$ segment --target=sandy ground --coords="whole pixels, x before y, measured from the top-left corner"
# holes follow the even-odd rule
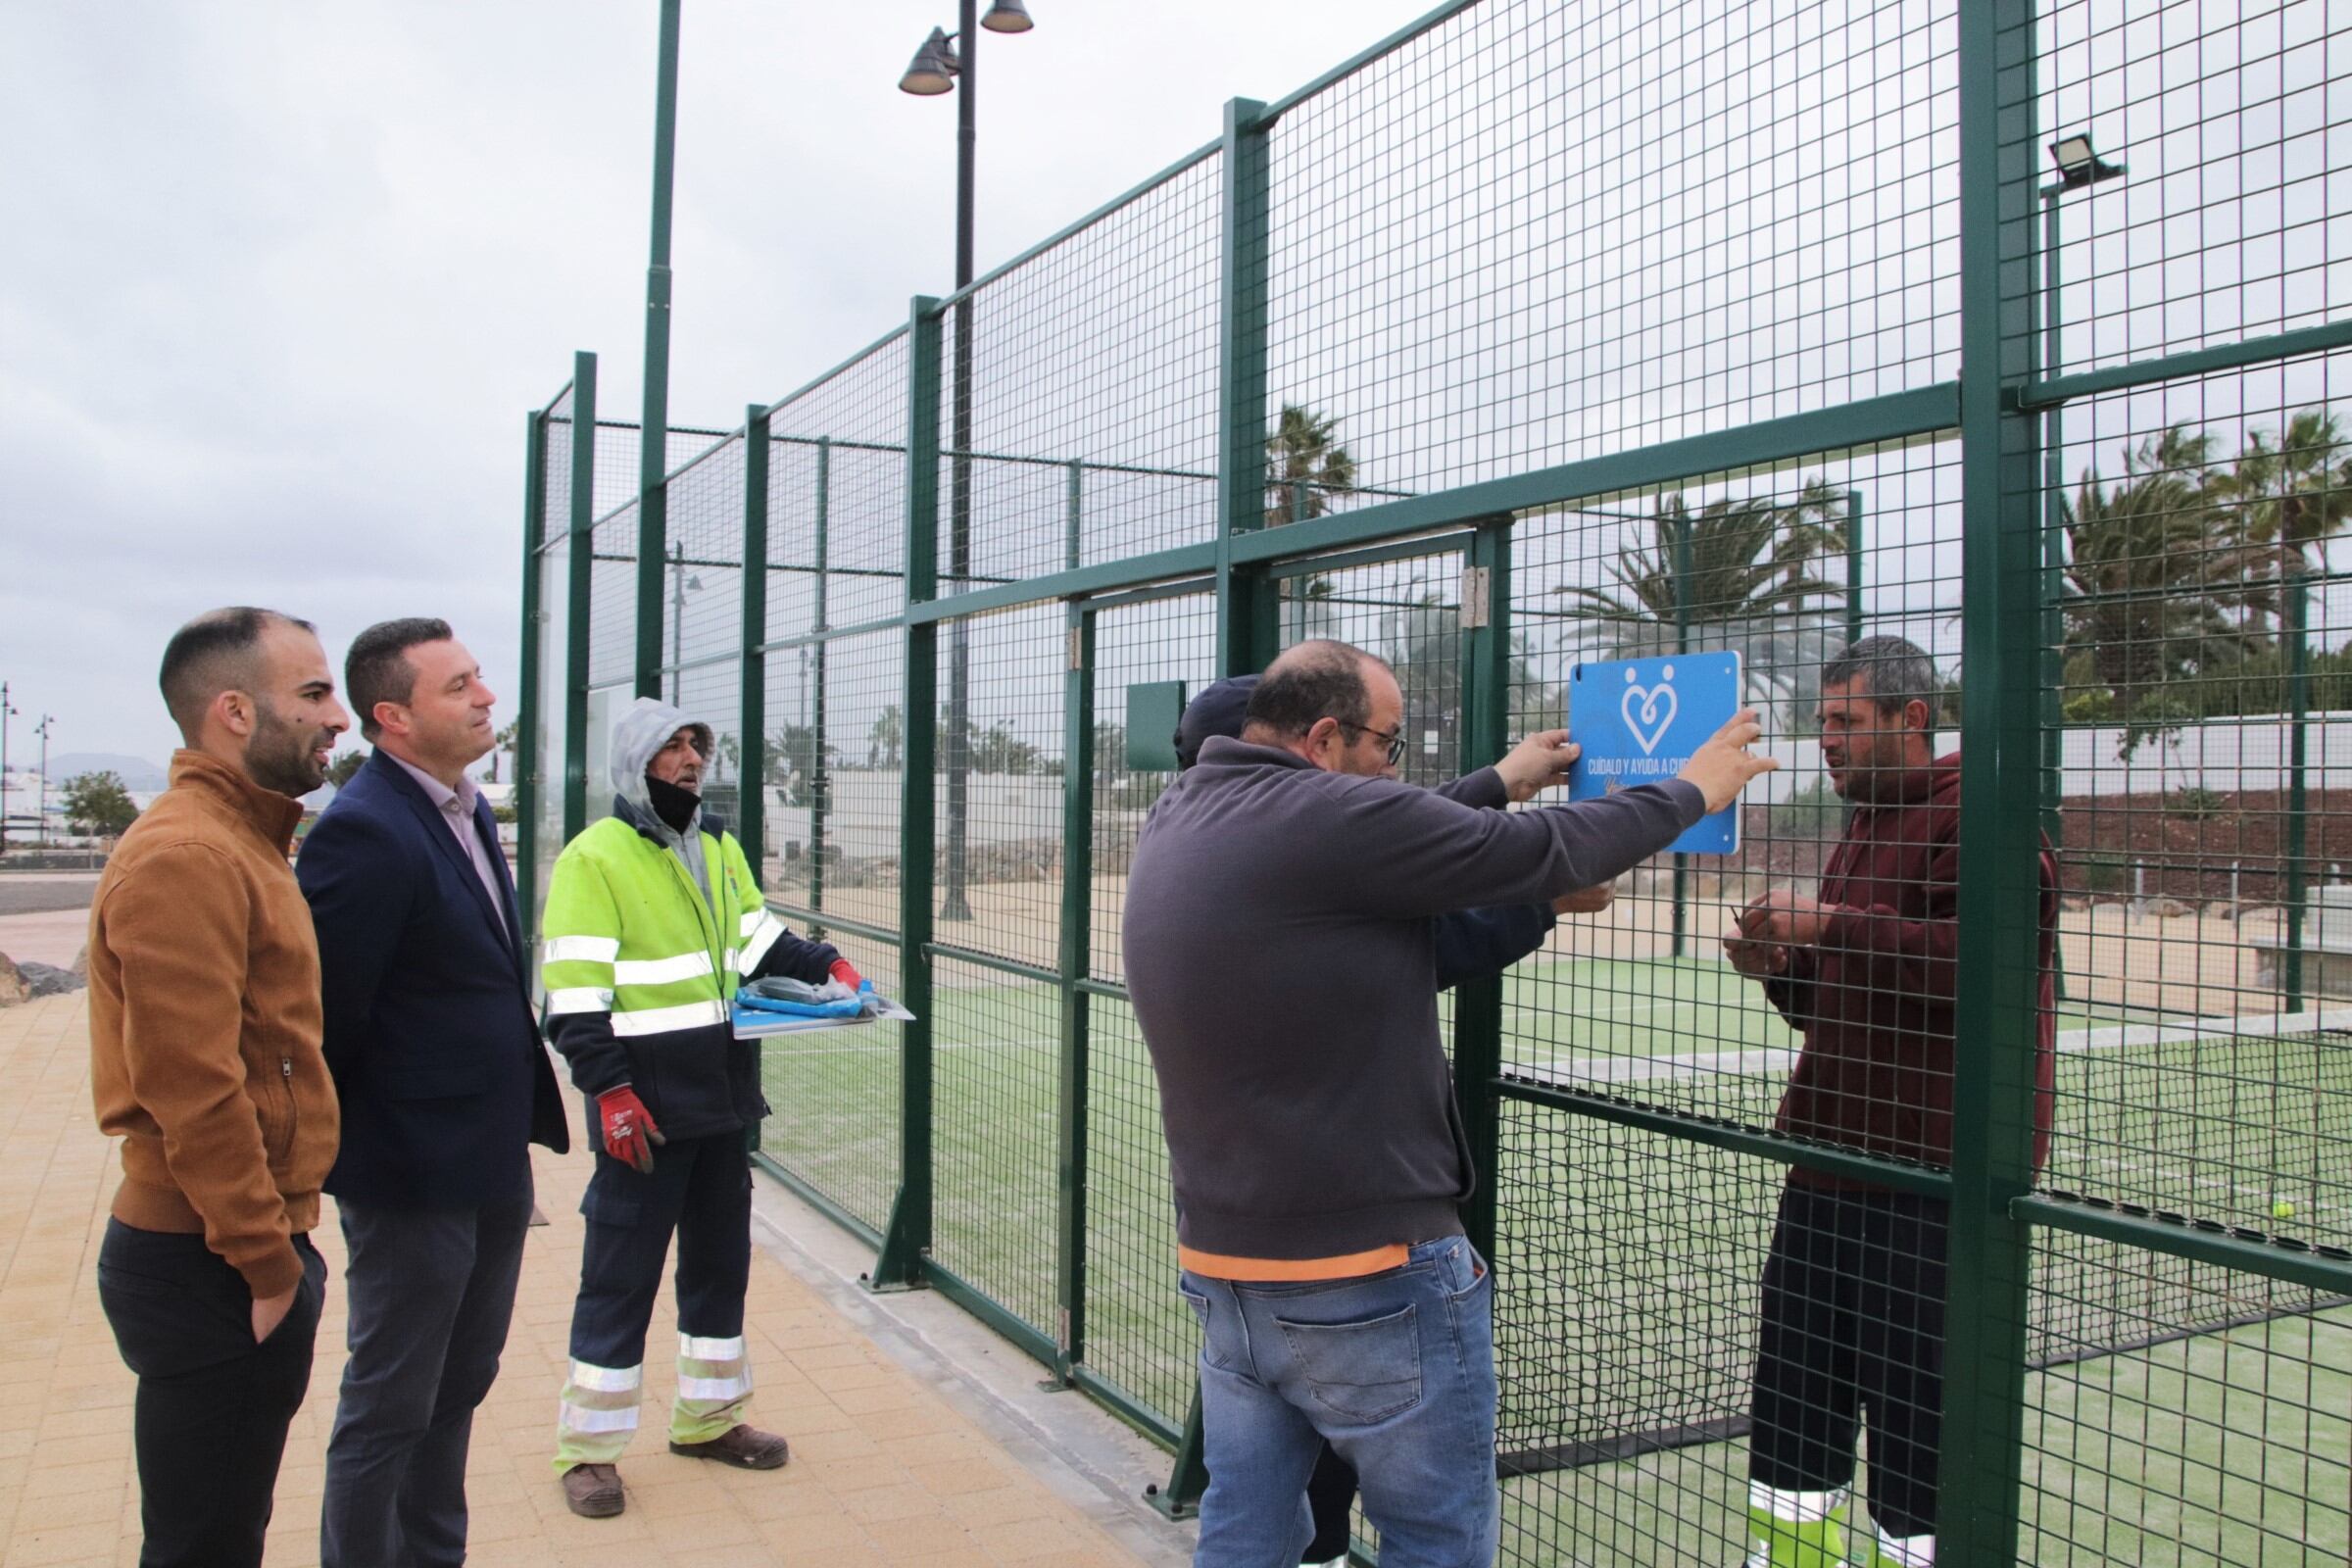
[[[86,907],[65,910],[0,915],[0,954],[15,961],[35,961],[64,967],[71,964],[86,941],[88,918]]]

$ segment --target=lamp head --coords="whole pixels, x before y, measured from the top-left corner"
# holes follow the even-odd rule
[[[990,9],[981,19],[980,25],[985,29],[1004,33],[1020,33],[1033,29],[1034,23],[1027,13],[1021,0],[995,0]]]
[[[2097,154],[2090,138],[2086,133],[2074,133],[2060,138],[2049,145],[2049,153],[2058,171],[2061,186],[2068,188],[2084,186],[2125,173],[2125,166],[2108,163]]]
[[[916,53],[899,84],[902,91],[918,96],[937,96],[951,91],[959,67],[950,36],[943,28],[934,27],[929,37]]]

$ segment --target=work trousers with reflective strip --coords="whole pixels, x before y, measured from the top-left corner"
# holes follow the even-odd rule
[[[561,1402],[556,1468],[618,1461],[638,1424],[645,1342],[673,1230],[679,1243],[675,1284],[680,1349],[669,1436],[674,1443],[709,1442],[743,1422],[753,1384],[742,1332],[750,1264],[750,1173],[744,1134],[739,1131],[672,1142],[655,1149],[655,1169],[644,1174],[599,1151],[580,1209],[587,1222],[581,1280],[570,1335],[570,1372]]]

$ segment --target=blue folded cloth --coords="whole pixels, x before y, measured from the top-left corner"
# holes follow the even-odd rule
[[[879,999],[870,980],[863,981],[856,995],[828,995],[841,989],[836,985],[819,988],[782,977],[771,977],[748,983],[737,992],[737,1006],[791,1016],[827,1019],[853,1019],[878,1009]]]

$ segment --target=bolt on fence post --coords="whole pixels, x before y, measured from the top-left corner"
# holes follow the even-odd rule
[[[878,1290],[914,1288],[924,1284],[923,1264],[933,1242],[933,1087],[934,995],[930,947],[933,924],[936,773],[937,622],[908,622],[906,627],[903,698],[905,755],[900,832],[902,1001],[914,1019],[902,1025],[901,1181],[869,1283]],[[918,297],[912,302],[909,331],[906,563],[908,609],[937,598],[939,422],[942,308],[936,298]]]

